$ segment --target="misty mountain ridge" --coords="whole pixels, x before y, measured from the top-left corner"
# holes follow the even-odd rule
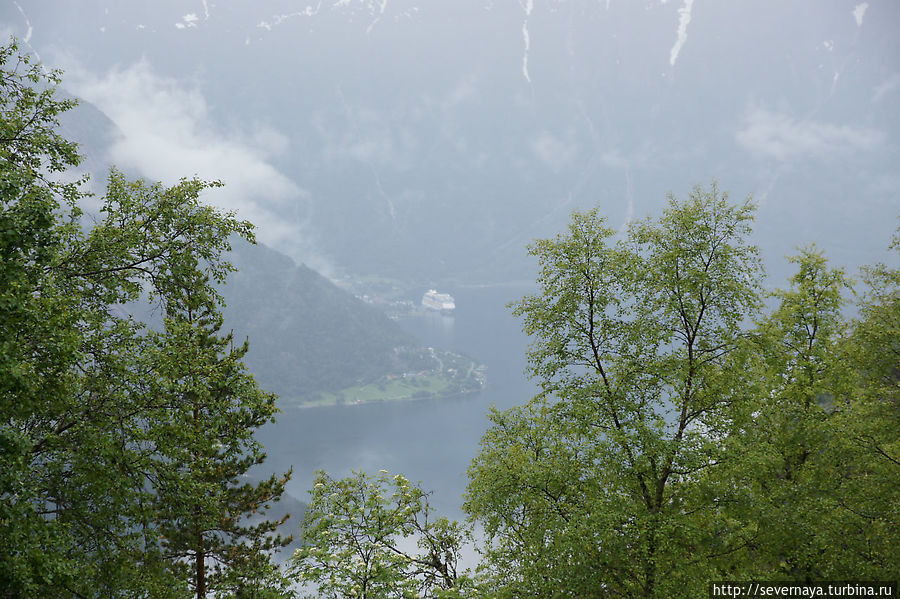
[[[123,133],[110,150],[110,161],[152,179],[170,182],[195,173],[228,185],[211,200],[257,223],[262,241],[325,273],[381,274],[402,279],[490,283],[534,278],[523,250],[529,240],[558,232],[573,209],[601,205],[612,227],[659,211],[669,190],[680,196],[714,178],[738,200],[752,194],[760,204],[756,237],[780,281],[780,259],[798,244],[819,242],[837,263],[856,267],[880,255],[896,217],[900,85],[898,7],[894,2],[740,2],[709,4],[675,0],[642,2],[563,0],[499,3],[483,0],[435,4],[408,1],[311,3],[301,6],[274,0],[252,3],[108,3],[91,0],[80,4],[24,2],[0,10],[0,17],[48,61],[68,68],[74,92],[101,108]]]
[[[670,189],[679,197],[714,177],[738,200],[752,193],[759,204],[757,236],[775,281],[783,279],[783,256],[804,242],[818,242],[835,262],[853,267],[880,258],[896,219],[900,71],[893,4],[868,2],[839,5],[738,2],[725,6],[674,2],[604,3],[570,0],[503,5],[474,1],[442,5],[403,2],[342,2],[297,9],[277,0],[241,5],[159,3],[151,8],[134,3],[20,3],[0,15],[46,62],[66,67],[65,85],[82,103],[63,123],[64,132],[81,143],[98,186],[107,164],[116,164],[130,175],[172,183],[185,175],[224,180],[226,185],[205,198],[254,222],[261,241],[309,267],[295,267],[263,247],[256,255],[237,248],[234,290],[227,290],[231,326],[251,339],[249,362],[264,384],[285,396],[335,388],[335,365],[367,357],[374,366],[350,365],[346,384],[363,383],[391,364],[391,349],[409,344],[397,326],[318,277],[385,275],[404,282],[427,281],[438,286],[533,280],[533,265],[524,252],[528,242],[563,228],[571,210],[599,204],[614,228],[661,208]],[[299,346],[320,343],[329,367]],[[326,324],[348,328],[333,338],[323,335]]]
[[[167,184],[192,175],[226,182],[204,199],[256,223],[259,240],[309,267],[294,266],[267,249],[235,249],[239,272],[227,290],[229,326],[252,341],[248,363],[264,385],[286,397],[336,389],[341,368],[347,385],[357,385],[397,366],[395,349],[410,343],[394,323],[316,276],[310,268],[329,277],[383,275],[402,282],[427,281],[439,287],[534,280],[534,265],[524,250],[531,239],[550,236],[564,227],[572,210],[600,206],[610,225],[617,228],[662,208],[668,191],[683,199],[693,185],[716,179],[737,201],[752,193],[759,205],[756,234],[774,282],[785,279],[784,256],[805,242],[818,242],[836,264],[853,267],[880,259],[897,217],[900,108],[900,40],[893,30],[900,14],[893,2],[737,2],[724,4],[559,0],[501,4],[485,0],[425,4],[408,1],[315,3],[302,7],[276,0],[244,4],[197,2],[48,3],[23,1],[0,8],[0,19],[49,65],[64,67],[66,88],[83,103],[62,126],[83,145],[98,187],[106,164]]]
[[[360,300],[305,264],[296,264],[292,258],[263,244],[254,245],[235,239],[229,258],[238,270],[230,275],[221,290],[225,301],[225,328],[233,330],[236,340],[250,339],[250,349],[244,361],[264,389],[278,394],[284,405],[306,404],[324,394],[375,383],[387,376],[400,375],[407,371],[427,371],[435,369],[429,358],[432,351],[422,347],[419,341],[403,330],[381,310]],[[78,97],[78,107],[62,116],[60,127],[63,134],[77,141],[84,160],[78,170],[92,174],[91,184],[97,197],[102,195],[113,147],[122,140],[123,133],[109,117],[94,104]],[[135,315],[154,326],[159,326],[159,313],[144,306],[134,306]],[[129,176],[139,177],[140,173],[133,168],[125,170]],[[96,206],[86,205],[88,215],[95,213]]]

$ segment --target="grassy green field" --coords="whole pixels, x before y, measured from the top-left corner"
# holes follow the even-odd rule
[[[477,391],[483,386],[485,370],[467,358],[447,352],[439,353],[444,370],[391,375],[385,376],[375,382],[351,387],[334,392],[321,392],[315,396],[292,400],[283,397],[282,400],[299,407],[312,407],[342,405],[354,405],[371,402],[392,401],[402,401],[446,397]]]

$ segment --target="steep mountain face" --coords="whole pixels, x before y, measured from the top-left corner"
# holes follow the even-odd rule
[[[298,399],[318,391],[333,391],[376,379],[396,367],[393,348],[414,345],[415,341],[380,311],[362,302],[304,265],[297,265],[288,257],[264,246],[253,246],[242,242],[234,247],[230,258],[239,271],[230,275],[223,292],[227,306],[225,310],[226,326],[233,329],[237,340],[250,337],[250,349],[245,361],[263,388],[285,399]]]
[[[658,210],[670,190],[681,196],[714,177],[738,199],[753,194],[760,203],[758,238],[773,264],[797,244],[818,241],[841,263],[858,265],[880,254],[896,222],[900,117],[900,4],[889,0],[695,2],[691,0],[554,0],[421,2],[394,0],[211,2],[18,1],[0,8],[1,21],[28,41],[46,61],[68,67],[75,92],[98,105],[116,124],[123,135],[110,149],[110,160],[154,179],[173,180],[186,173],[224,179],[228,186],[215,200],[260,224],[261,240],[316,268],[434,279],[487,280],[533,278],[522,248],[533,238],[551,235],[565,224],[571,210],[600,204],[614,226]]]

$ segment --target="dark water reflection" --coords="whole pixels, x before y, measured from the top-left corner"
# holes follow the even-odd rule
[[[284,470],[292,465],[295,473],[287,491],[305,501],[313,472],[321,468],[336,476],[346,475],[352,468],[375,472],[381,469],[402,473],[435,492],[431,501],[443,514],[458,517],[466,481],[466,470],[477,452],[480,439],[487,426],[486,413],[491,404],[504,409],[524,402],[535,393],[535,385],[524,376],[526,340],[517,321],[506,307],[506,303],[520,298],[528,289],[520,285],[447,290],[457,299],[457,309],[453,318],[432,314],[408,317],[400,323],[426,344],[463,353],[488,365],[488,387],[480,393],[449,399],[304,409],[287,409],[279,415],[278,422],[261,429],[259,436],[268,451],[267,469]]]

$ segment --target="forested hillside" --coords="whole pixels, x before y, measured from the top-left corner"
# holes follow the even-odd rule
[[[225,316],[227,325],[234,329],[236,335],[252,339],[252,347],[245,362],[263,386],[286,399],[298,399],[317,391],[333,391],[372,381],[399,367],[393,350],[398,347],[416,345],[416,341],[402,330],[382,312],[362,302],[304,265],[295,265],[290,258],[266,247],[236,242],[229,257],[238,271],[231,275],[222,291],[226,301]]]

